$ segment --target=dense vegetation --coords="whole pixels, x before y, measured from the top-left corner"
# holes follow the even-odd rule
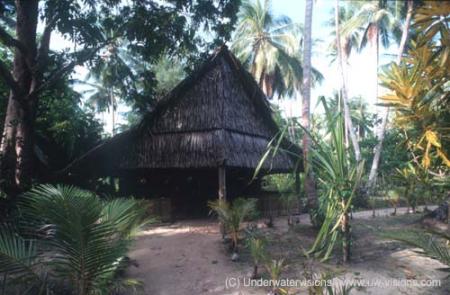
[[[329,56],[336,65],[339,84],[333,96],[317,98],[317,107],[312,104],[311,89],[319,87],[328,73],[321,73],[311,61],[316,41],[312,27],[314,0],[305,0],[305,20],[303,24],[271,11],[276,1],[248,0],[193,1],[87,0],[6,0],[0,2],[0,124],[2,134],[0,153],[0,290],[3,294],[121,294],[125,288],[138,289],[140,282],[123,277],[123,271],[128,265],[127,253],[135,235],[148,220],[146,202],[132,198],[114,198],[103,195],[101,189],[92,192],[60,183],[73,181],[61,172],[66,166],[105,139],[138,124],[141,117],[152,111],[156,103],[197,66],[218,45],[227,44],[254,78],[272,104],[280,130],[261,159],[261,164],[282,150],[282,142],[288,140],[302,147],[302,154],[290,154],[305,165],[302,174],[265,176],[263,180],[264,188],[277,191],[286,210],[289,228],[294,228],[293,207],[299,204],[317,230],[314,243],[301,254],[309,258],[324,261],[337,257],[344,263],[350,263],[353,243],[351,213],[360,209],[374,209],[389,206],[396,208],[404,204],[414,214],[419,205],[438,205],[449,201],[450,179],[450,4],[446,1],[336,1],[327,24],[330,33]],[[258,278],[264,270],[273,281],[279,279],[288,262],[267,252],[267,240],[258,230],[244,225],[257,217],[257,200],[238,198],[231,203],[221,200],[210,202],[209,206],[219,219],[224,239],[229,239],[233,260],[237,260],[242,251],[249,251],[253,264],[252,277]],[[448,233],[430,230],[384,234],[385,238],[396,239],[423,249],[423,253],[449,266]],[[371,50],[376,68],[369,70],[377,86],[373,98],[348,96],[353,86],[348,78],[351,57],[364,50]],[[302,100],[301,117],[287,116],[275,101],[298,97]],[[381,48],[396,48],[397,54],[388,64],[380,65]],[[118,192],[112,179],[97,179],[97,188],[106,183],[114,194]],[[65,39],[68,48],[60,51],[52,42],[55,36]],[[338,292],[324,289],[313,294]],[[88,73],[82,77],[77,73],[81,68]],[[273,288],[274,293],[283,294],[283,289]],[[257,168],[253,178],[261,177]]]
[[[146,221],[145,216],[146,208],[141,201],[130,199],[120,199],[102,200],[93,193],[68,186],[40,185],[23,195],[19,204],[16,220],[21,222],[3,224],[0,229],[0,271],[3,275],[1,290],[7,294],[115,294],[129,287],[137,288],[139,284],[135,280],[122,278],[118,275],[129,265],[126,257],[132,238]]]

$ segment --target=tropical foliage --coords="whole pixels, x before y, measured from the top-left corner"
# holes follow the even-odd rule
[[[295,92],[299,91],[303,75],[303,71],[301,59],[301,40],[302,29],[300,25],[292,21],[289,17],[283,16],[275,16],[271,11],[271,1],[249,0],[243,2],[238,15],[238,25],[234,34],[232,49],[240,60],[246,65],[266,95],[271,98],[275,95],[283,96],[284,95],[290,96]],[[314,71],[314,76],[317,81],[321,81],[323,77],[318,71]]]
[[[448,3],[430,2],[418,9],[413,26],[423,32],[412,45],[403,63],[399,65],[393,64],[381,77],[382,85],[392,92],[381,97],[386,105],[393,106],[396,112],[395,123],[403,130],[407,136],[409,150],[413,153],[415,162],[420,161],[422,166],[427,169],[440,164],[450,167],[450,161],[448,157],[449,139],[447,135],[450,129],[449,120],[450,116],[449,99],[449,74],[447,69],[450,64],[448,45],[450,41],[450,32],[448,28],[448,21],[450,13],[450,7]]]
[[[266,241],[265,240],[261,238],[252,237],[247,240],[247,245],[249,249],[251,256],[253,260],[253,271],[252,278],[257,278],[258,276],[258,268],[260,264],[260,263],[264,263],[267,257],[265,246]]]
[[[128,286],[134,288],[140,284],[135,280],[120,278],[119,273],[128,265],[126,256],[131,242],[140,227],[146,223],[146,208],[140,201],[132,199],[116,199],[104,201],[93,193],[69,186],[41,185],[24,194],[18,206],[19,223],[2,225],[0,229],[0,272],[3,278],[1,282],[3,289],[22,294],[76,294],[80,295],[97,294],[112,294]]]
[[[327,261],[335,256],[349,262],[352,246],[351,213],[353,209],[373,206],[373,216],[380,200],[396,209],[405,202],[413,213],[420,213],[419,206],[447,202],[450,185],[450,28],[450,3],[446,1],[342,1],[336,0],[330,31],[332,37],[328,47],[331,56],[339,61],[340,88],[331,99],[320,98],[315,114],[311,115],[311,88],[324,77],[312,65],[316,52],[321,53],[313,19],[314,0],[305,0],[305,20],[303,25],[273,9],[274,0],[222,0],[218,1],[98,0],[73,1],[65,0],[0,0],[0,98],[0,126],[3,131],[0,156],[0,294],[127,294],[140,288],[142,283],[123,274],[130,263],[127,253],[142,226],[148,222],[146,202],[132,198],[99,197],[102,189],[97,186],[96,193],[67,185],[37,184],[68,176],[65,182],[71,182],[73,175],[60,175],[61,170],[107,137],[96,116],[110,110],[113,133],[133,127],[217,46],[230,42],[232,50],[252,75],[268,98],[302,98],[301,117],[287,118],[279,108],[274,117],[281,130],[271,140],[254,173],[255,179],[266,161],[281,151],[290,142],[303,147],[283,151],[305,167],[303,174],[264,176],[263,188],[275,190],[287,214],[289,228],[285,235],[295,234],[307,225],[293,226],[293,211],[304,195],[316,235],[305,256]],[[231,198],[232,202],[221,199],[207,203],[218,219],[235,258],[246,237],[242,257],[251,259],[254,279],[262,274],[277,282],[287,267],[288,259],[272,253],[270,233],[279,234],[272,228],[261,229],[250,221],[256,216],[257,199]],[[371,113],[365,97],[350,97],[352,84],[347,79],[353,56],[370,45],[375,68],[372,74],[377,77],[376,92],[372,97],[386,112],[380,121],[379,112]],[[421,249],[422,254],[438,260],[450,268],[449,233],[407,230],[388,233],[384,236]],[[314,286],[307,290],[312,294],[348,294],[353,286],[339,288]],[[93,188],[98,182],[116,192],[120,183],[117,176],[89,180]],[[387,58],[394,44],[399,42],[397,62],[380,67],[380,62]],[[118,127],[116,110],[124,105],[130,108],[126,124]],[[70,48],[57,51],[50,36],[63,37]],[[88,71],[85,81],[73,81],[76,65]],[[287,294],[288,290],[273,287],[274,294]],[[305,268],[305,278],[313,278],[313,269]],[[181,184],[176,192],[194,187]],[[379,85],[387,90],[382,96],[378,95]],[[320,274],[318,278],[329,279],[330,275]],[[372,178],[378,179],[372,192]],[[150,185],[145,177],[137,180]],[[303,192],[299,186],[300,180],[304,181]],[[89,89],[80,91],[80,83]],[[236,177],[232,168],[230,178]]]
[[[219,221],[224,228],[226,234],[228,234],[231,240],[231,248],[234,252],[238,252],[238,246],[240,238],[240,233],[242,229],[242,224],[244,220],[256,212],[256,199],[249,199],[239,198],[234,200],[231,204],[226,201],[221,199],[214,201],[210,201],[208,204],[211,209],[218,217]]]
[[[420,253],[431,258],[436,259],[442,263],[447,267],[440,269],[450,273],[450,236],[448,233],[434,230],[423,231],[417,230],[408,230],[404,231],[387,232],[382,234],[383,237],[403,242],[409,245],[420,249]]]
[[[265,267],[267,271],[269,274],[272,284],[272,291],[276,294],[287,294],[287,290],[277,285],[277,282],[280,278],[282,273],[288,266],[286,262],[283,258],[279,259],[272,259],[266,262]]]
[[[397,169],[397,177],[395,178],[398,182],[404,186],[404,191],[403,196],[407,201],[410,208],[413,213],[416,211],[417,201],[417,196],[415,192],[416,185],[417,181],[417,175],[416,168],[409,162],[408,165],[402,169]]]
[[[343,259],[345,263],[350,257],[350,249],[351,243],[349,217],[350,206],[360,184],[363,171],[364,162],[356,163],[349,153],[345,146],[343,113],[339,112],[335,114],[329,109],[325,99],[322,97],[322,103],[324,107],[327,120],[327,134],[328,140],[314,138],[314,147],[312,151],[312,161],[317,174],[318,180],[321,184],[320,193],[320,210],[323,215],[323,222],[314,244],[310,250],[310,253],[314,253],[319,256],[324,260],[328,259],[331,255],[337,241],[342,241]]]
[[[330,109],[326,99],[322,96],[321,101],[325,111],[325,118],[322,133],[318,134],[310,134],[313,143],[311,151],[311,164],[319,183],[319,206],[318,211],[311,213],[316,215],[316,220],[320,220],[321,227],[314,244],[308,253],[313,253],[325,260],[329,259],[338,241],[342,241],[343,261],[349,260],[351,239],[350,234],[349,213],[353,199],[358,191],[364,168],[364,162],[356,163],[345,144],[344,120],[342,111],[335,112]],[[286,126],[272,141],[270,146],[263,157],[258,167],[262,166],[262,163],[282,149],[280,145],[287,132]]]
[[[348,30],[350,32],[354,29],[362,30],[361,38],[359,44],[359,49],[364,48],[369,43],[373,46],[377,46],[380,41],[383,47],[387,48],[392,40],[399,42],[401,34],[401,28],[399,19],[398,19],[396,11],[399,9],[396,5],[401,5],[401,3],[379,0],[373,0],[371,1],[360,2],[356,1],[352,4],[356,6],[357,10],[352,19],[348,23],[344,30]]]

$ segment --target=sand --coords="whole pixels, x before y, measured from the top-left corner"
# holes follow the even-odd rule
[[[162,295],[227,294],[268,294],[271,288],[242,286],[242,278],[250,276],[252,268],[249,257],[242,252],[240,262],[233,262],[220,235],[217,223],[212,218],[203,220],[183,221],[168,225],[153,226],[145,230],[139,235],[129,256],[136,263],[128,269],[126,275],[139,280],[144,284],[141,294]],[[398,208],[398,217],[390,217],[391,209],[381,209],[376,211],[377,218],[371,218],[372,211],[356,212],[352,223],[355,238],[352,262],[346,266],[339,265],[337,261],[332,261],[326,264],[313,262],[313,272],[318,274],[328,272],[340,278],[371,280],[380,280],[405,279],[418,280],[436,279],[441,280],[441,287],[374,287],[354,288],[350,294],[371,294],[388,295],[402,294],[417,295],[428,294],[439,295],[450,294],[449,280],[444,280],[446,273],[438,270],[442,265],[438,261],[422,256],[400,243],[381,239],[375,233],[380,229],[395,229],[413,226],[420,216],[416,214],[405,215],[406,208]],[[275,228],[263,229],[270,241],[269,251],[273,257],[285,257],[290,265],[282,277],[293,279],[303,279],[306,260],[300,253],[300,245],[307,248],[314,239],[314,232],[309,224],[307,215],[301,215],[300,224],[293,230],[287,227],[285,218],[275,218]],[[240,287],[231,287],[226,284],[227,278],[241,278]],[[290,288],[289,294],[307,294],[306,288]]]

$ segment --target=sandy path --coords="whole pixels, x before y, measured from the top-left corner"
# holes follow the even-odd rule
[[[185,221],[168,226],[160,226],[143,232],[137,240],[133,251],[129,253],[130,258],[139,263],[138,267],[130,267],[127,274],[131,277],[141,280],[144,284],[144,294],[159,295],[228,294],[265,294],[263,293],[253,293],[258,290],[248,290],[244,288],[226,290],[225,281],[227,277],[239,277],[249,271],[239,268],[240,264],[231,261],[229,254],[225,253],[216,222],[204,221]]]
[[[245,263],[236,263],[231,261],[229,253],[227,253],[220,237],[217,223],[211,220],[197,220],[195,221],[184,221],[173,224],[151,228],[141,233],[129,255],[139,265],[128,268],[127,275],[144,282],[144,294],[159,295],[230,294],[267,294],[267,290],[259,288],[235,288],[227,289],[225,283],[227,277],[240,277],[248,275],[251,270]],[[383,265],[375,265],[372,261],[370,266],[362,261],[352,265],[352,271],[357,272],[363,277],[389,279],[393,275],[385,271]],[[408,268],[417,269],[418,265],[409,265],[413,262],[425,263],[431,259],[418,257],[411,251],[406,251],[396,254],[402,256],[395,259],[398,263],[407,264]],[[433,294],[425,292],[416,293],[407,288],[399,293],[396,288],[380,290],[355,290],[354,294]],[[363,211],[352,214],[355,219],[371,219],[372,211]],[[380,209],[375,211],[377,216],[389,216],[393,209]],[[431,261],[426,268],[431,270],[426,274],[434,276],[435,261]],[[303,215],[300,218],[302,224],[309,223],[309,215]],[[396,213],[403,215],[407,208],[399,208]],[[279,219],[278,223],[283,225],[286,221]],[[284,231],[280,225],[279,230]],[[392,257],[386,260],[391,261]],[[413,260],[411,256],[415,256]]]

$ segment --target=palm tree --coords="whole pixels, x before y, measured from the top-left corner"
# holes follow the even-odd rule
[[[102,53],[88,74],[83,82],[77,81],[89,87],[90,89],[83,92],[89,96],[87,102],[101,112],[108,110],[111,114],[112,135],[115,135],[116,116],[116,112],[119,102],[119,98],[124,99],[130,93],[137,93],[136,89],[137,87],[136,82],[137,70],[141,70],[146,66],[142,62],[137,68],[135,59],[128,54],[123,40],[117,37]],[[104,39],[110,39],[117,34],[112,30],[107,31],[103,31]]]
[[[403,53],[407,38],[409,29],[409,25],[412,13],[412,0],[407,2],[408,11],[403,31],[400,22],[397,16],[399,5],[405,4],[398,1],[391,2],[384,0],[375,0],[363,2],[355,2],[355,6],[359,7],[359,12],[352,17],[344,27],[343,30],[348,32],[359,31],[364,28],[360,43],[359,49],[362,50],[369,43],[374,51],[374,55],[376,59],[376,68],[374,72],[376,76],[377,85],[375,93],[376,101],[378,98],[378,79],[379,49],[380,41],[384,48],[388,48],[392,39],[400,43],[399,48],[398,62]],[[382,122],[378,132],[378,143],[374,150],[374,156],[367,185],[369,189],[374,186],[378,169],[379,160],[381,155],[382,144],[388,116],[388,111],[387,109],[382,118]]]
[[[378,136],[378,142],[374,150],[374,157],[372,163],[368,181],[367,186],[370,190],[374,186],[376,181],[376,177],[378,173],[379,160],[380,160],[383,142],[389,114],[389,108],[387,108],[383,116],[381,125]],[[414,6],[413,0],[407,0],[407,12],[402,35],[399,46],[397,60],[397,64],[400,64],[404,53],[408,37],[409,30]]]
[[[402,32],[400,22],[395,13],[398,5],[396,2],[391,2],[384,0],[372,0],[370,1],[352,2],[352,6],[357,8],[358,12],[342,26],[343,35],[354,34],[357,32],[361,32],[359,43],[359,51],[363,50],[369,43],[370,45],[375,59],[374,80],[376,86],[374,95],[376,100],[378,99],[378,75],[380,43],[384,48],[388,48],[390,46],[392,39],[399,43]]]
[[[242,225],[243,221],[254,213],[256,209],[256,199],[251,199],[237,198],[231,204],[226,201],[219,199],[215,201],[210,201],[208,205],[212,211],[213,211],[217,214],[219,221],[223,226],[226,233],[230,236],[231,242],[231,248],[236,254],[238,250],[238,245],[240,237],[240,233],[242,229]]]
[[[120,278],[119,274],[127,267],[126,255],[134,238],[142,226],[147,223],[145,202],[129,198],[103,200],[93,193],[69,186],[39,185],[23,195],[18,205],[23,221],[8,226],[0,225],[0,273],[2,277],[0,288],[10,294],[115,294],[114,289],[125,287],[136,288],[136,280]]]
[[[232,44],[231,49],[243,63],[247,66],[254,77],[268,98],[272,98],[275,94],[292,96],[292,94],[300,89],[303,72],[301,60],[301,28],[299,24],[293,22],[290,18],[285,16],[275,17],[270,10],[270,1],[245,1],[242,6],[238,16],[239,20],[237,28]],[[324,77],[317,71],[313,69],[315,81],[319,81]]]
[[[345,90],[348,91],[348,78],[347,73],[348,61],[352,52],[356,48],[358,48],[361,35],[362,27],[359,29],[346,30],[342,29],[349,27],[349,22],[352,21],[353,17],[357,12],[357,6],[352,3],[354,2],[347,2],[345,6],[334,9],[332,18],[328,21],[328,25],[332,27],[333,29],[331,34],[333,39],[329,47],[330,55],[332,58],[332,62],[338,61],[338,64],[340,68],[340,73],[342,77],[341,85],[345,85]],[[348,146],[348,136],[351,129],[348,125],[347,119],[345,124],[346,128],[346,145]],[[338,49],[337,36],[339,34],[340,44],[341,48],[339,56],[338,54]],[[338,26],[336,26],[336,17],[338,17],[339,22]],[[347,97],[347,104],[351,104]],[[335,29],[339,26],[339,32]],[[350,111],[350,117],[351,115],[351,109]]]
[[[265,248],[265,240],[264,240],[260,238],[252,237],[247,240],[247,247],[249,248],[251,256],[253,260],[253,271],[252,278],[254,279],[258,278],[258,270],[259,264],[265,261],[267,256]]]
[[[352,52],[358,48],[360,42],[362,31],[362,27],[358,29],[351,26],[349,22],[353,20],[353,16],[357,13],[357,8],[352,2],[348,2],[345,6],[341,7],[338,12],[339,16],[340,28],[340,36],[342,47],[342,58],[345,72],[347,72],[345,68],[348,64],[348,61]],[[332,62],[337,61],[337,54],[336,31],[336,21],[335,12],[333,12],[333,17],[326,23],[333,28],[331,34],[333,39],[329,46],[330,57],[331,55],[333,57]],[[347,29],[351,27],[351,30]]]
[[[356,137],[355,132],[353,128],[353,124],[350,116],[350,112],[348,104],[348,95],[346,86],[346,82],[342,55],[344,51],[341,41],[340,35],[339,16],[339,0],[336,0],[335,9],[335,15],[336,37],[336,44],[338,61],[339,69],[341,77],[342,89],[342,94],[344,110],[345,124],[345,134],[349,136],[352,142],[355,154],[355,158],[357,162],[361,161],[361,153],[358,141]],[[347,36],[346,41],[347,45],[349,39]]]
[[[369,112],[368,108],[368,104],[364,101],[362,97],[352,97],[348,102],[350,110],[350,114],[352,122],[355,122],[356,133],[358,137],[358,141],[365,138],[366,134],[371,132],[371,128],[373,125],[375,114]]]
[[[82,92],[84,95],[88,95],[87,98],[86,103],[91,106],[94,107],[97,112],[103,112],[107,111],[110,112],[111,116],[112,136],[115,134],[115,125],[116,121],[115,116],[118,104],[117,98],[120,94],[119,91],[112,86],[104,86],[101,80],[94,82],[85,81],[79,82],[91,88]]]
[[[391,44],[391,40],[395,40],[399,44],[402,33],[401,24],[394,10],[397,10],[397,3],[393,3],[385,0],[371,0],[373,1],[355,2],[356,7],[359,7],[359,12],[355,14],[353,18],[349,20],[343,30],[347,34],[351,33],[352,31],[364,29],[360,39],[359,50],[363,49],[367,46],[368,42],[374,51],[374,55],[376,59],[376,73],[378,72],[379,58],[379,46],[381,40],[381,44],[384,48],[388,48]]]
[[[175,87],[179,82],[185,78],[186,74],[184,69],[186,65],[182,60],[176,57],[171,56],[167,53],[164,53],[158,60],[155,64],[151,65],[150,67],[155,74],[155,78],[157,82],[155,89],[156,95],[156,99],[159,99],[163,97]]]
[[[310,160],[309,152],[311,145],[310,130],[310,119],[311,115],[310,112],[311,90],[311,66],[312,44],[312,27],[313,5],[313,0],[306,0],[305,13],[304,49],[304,63],[303,61],[304,68],[304,72],[302,84],[303,91],[302,100],[302,124],[306,131],[303,136],[302,142],[306,176],[305,179],[305,191],[307,195],[308,205],[310,212],[311,220],[314,225],[317,225],[315,209],[317,208],[317,194],[315,186],[315,182],[312,170],[309,166]]]

